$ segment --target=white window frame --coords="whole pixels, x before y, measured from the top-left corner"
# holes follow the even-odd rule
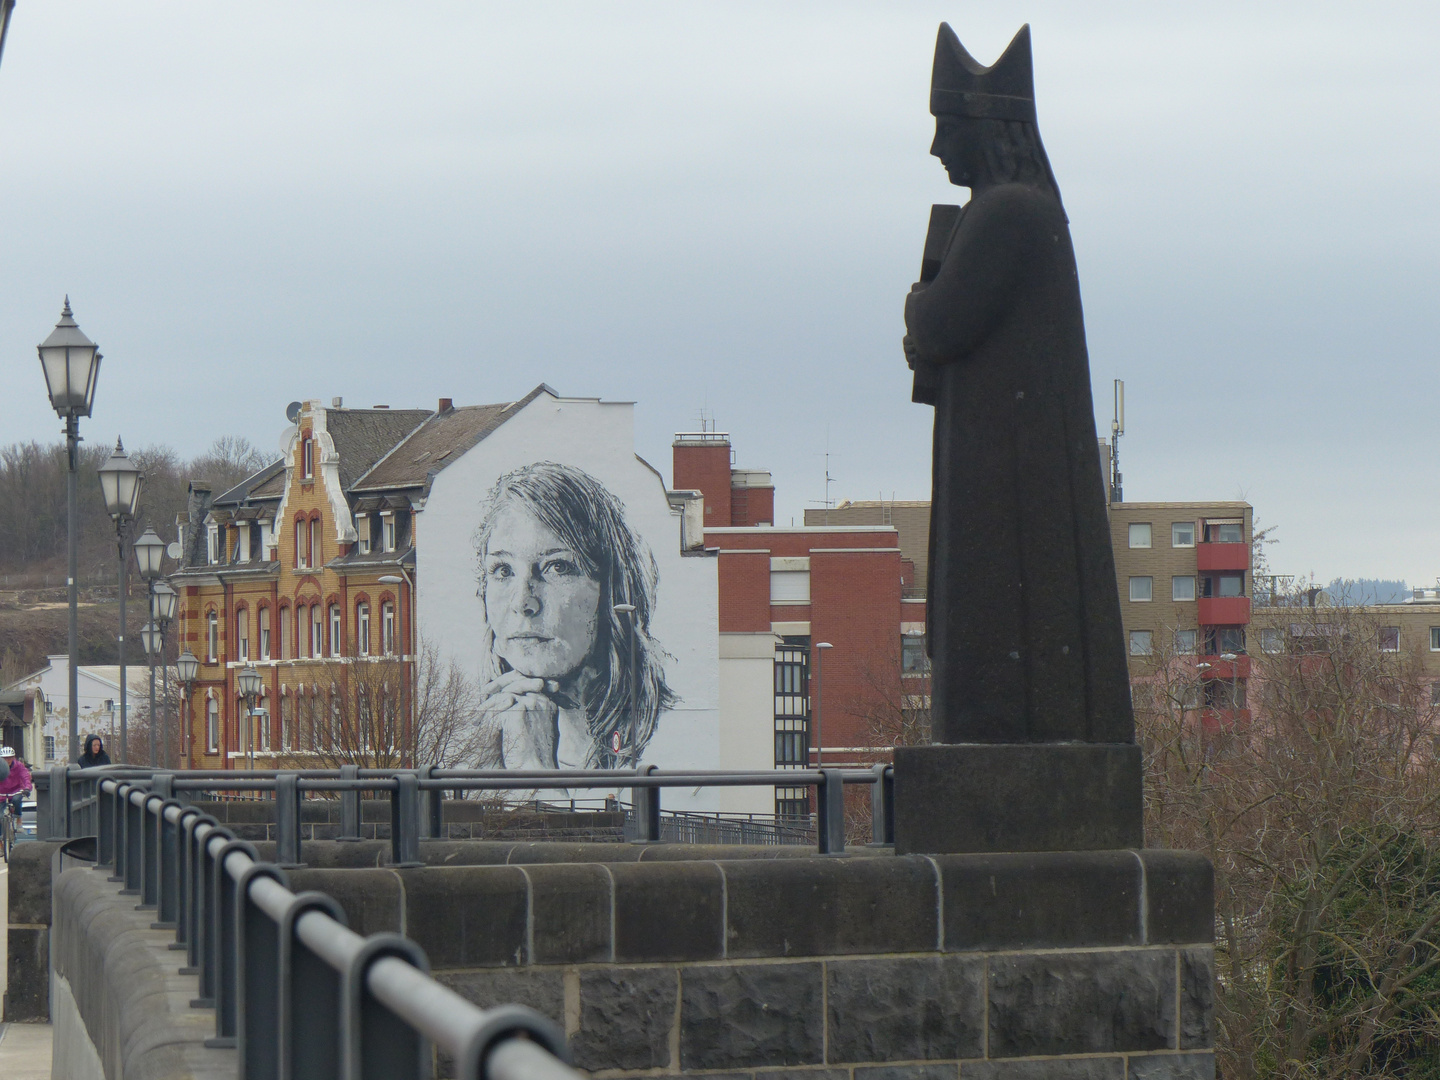
[[[371,519],[369,513],[362,513],[356,515],[356,525],[358,541],[358,550],[361,555],[371,554],[371,542],[370,527]]]
[[[324,616],[321,606],[318,602],[310,606],[311,636],[311,658],[320,659],[324,657],[323,639],[324,625],[323,621]]]
[[[243,608],[236,613],[236,634],[237,646],[235,655],[238,661],[248,664],[249,658],[249,610]]]
[[[1173,522],[1171,543],[1173,548],[1191,548],[1195,547],[1196,527],[1195,521],[1188,522]],[[1183,529],[1189,529],[1189,538],[1188,542],[1181,539],[1178,531]]]
[[[218,524],[212,523],[207,526],[207,563],[214,566],[220,562],[220,547],[219,528]]]
[[[382,653],[387,656],[395,654],[396,630],[396,609],[394,601],[384,601],[382,605]]]
[[[295,565],[297,569],[307,568],[305,539],[308,533],[306,520],[296,518],[295,527]]]
[[[1129,598],[1131,602],[1153,602],[1153,576],[1145,575],[1129,577]],[[1142,590],[1137,586],[1143,582],[1143,591],[1145,595],[1141,596],[1136,593]]]
[[[1153,634],[1151,630],[1138,629],[1129,631],[1128,642],[1129,656],[1149,656],[1153,654]]]
[[[329,611],[330,655],[339,658],[342,654],[342,643],[343,639],[341,610],[339,604],[330,604]]]
[[[1176,655],[1198,655],[1198,631],[1194,629],[1177,629],[1175,633],[1174,642]],[[1188,635],[1188,645],[1182,644],[1182,635]]]
[[[1430,651],[1435,652],[1440,652],[1440,627],[1434,626],[1429,628],[1430,647]]]
[[[238,538],[237,543],[237,562],[246,563],[250,561],[252,555],[251,548],[251,527],[247,524],[242,524],[237,527]]]
[[[360,656],[370,656],[370,615],[369,604],[363,600],[356,604],[356,653]]]
[[[1197,584],[1195,575],[1173,575],[1172,580],[1172,602],[1194,602],[1196,598],[1196,592]],[[1189,596],[1181,595],[1180,582],[1189,582]]]
[[[217,663],[219,658],[218,649],[218,612],[211,610],[207,616],[207,661],[212,664]]]
[[[1152,547],[1153,539],[1153,528],[1151,522],[1131,522],[1128,526],[1128,547],[1132,549],[1148,549]]]
[[[257,617],[257,627],[259,650],[259,659],[264,662],[268,662],[271,658],[271,639],[270,610],[267,606],[258,610]]]
[[[313,479],[314,473],[314,440],[312,435],[306,435],[302,440],[302,463],[302,479]]]
[[[392,552],[396,549],[397,532],[395,515],[393,511],[383,511],[381,515],[382,535],[382,548],[384,552]]]
[[[219,708],[219,703],[217,699],[212,697],[207,700],[206,712],[207,720],[206,730],[207,742],[207,748],[210,753],[217,753],[219,749],[219,729],[220,725]]]
[[[278,614],[276,620],[279,631],[279,648],[278,659],[289,659],[293,657],[291,646],[293,642],[293,632],[291,626],[291,613],[288,607],[278,608]]]

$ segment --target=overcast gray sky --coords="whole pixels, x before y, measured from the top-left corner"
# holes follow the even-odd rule
[[[928,78],[937,22],[946,18],[981,61],[991,62],[1024,20],[1033,25],[1040,126],[1073,222],[1101,430],[1108,430],[1111,379],[1126,379],[1125,495],[1134,501],[1247,497],[1280,540],[1270,555],[1277,571],[1432,581],[1440,571],[1440,501],[1429,486],[1435,447],[1440,138],[1440,9],[1417,3],[1020,3],[426,4],[19,0],[0,73],[0,369],[6,391],[2,442],[59,437],[34,354],[69,291],[80,323],[107,354],[87,438],[198,451],[223,432],[274,447],[288,400],[342,395],[349,405],[508,401],[543,380],[565,394],[637,400],[638,450],[668,475],[670,433],[693,428],[702,406],[732,435],[739,464],[773,470],[781,522],[822,499],[827,444],[835,498],[928,498],[930,409],[912,404],[900,346],[902,299],[916,273],[929,204],[963,198],[929,156]]]

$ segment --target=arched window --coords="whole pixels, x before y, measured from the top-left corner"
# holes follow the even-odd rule
[[[279,645],[278,659],[288,659],[293,658],[293,636],[290,623],[290,613],[287,607],[278,608],[277,621],[279,633]]]
[[[212,664],[218,663],[218,615],[216,611],[212,610],[207,613],[207,661]]]
[[[217,753],[219,749],[219,731],[220,727],[219,706],[218,700],[212,697],[207,701],[207,748],[210,753]]]
[[[302,440],[301,456],[302,460],[302,478],[307,479],[313,478],[314,473],[313,469],[314,465],[313,439],[307,434]]]
[[[393,601],[387,601],[382,604],[382,652],[386,655],[393,655],[395,651],[396,633],[396,609]]]
[[[259,650],[259,660],[268,662],[271,658],[270,621],[270,614],[269,607],[260,608],[257,617],[258,622]]]
[[[330,655],[336,657],[341,656],[343,651],[343,631],[339,604],[332,604],[329,608]]]
[[[311,656],[318,659],[324,656],[323,643],[323,621],[322,608],[318,602],[310,606],[311,620]]]
[[[295,523],[295,550],[294,565],[298,569],[307,567],[306,555],[307,556],[306,540],[308,536],[308,522],[297,519]]]
[[[370,611],[368,603],[362,601],[357,604],[356,617],[357,655],[368,656],[370,652]]]
[[[294,695],[286,694],[281,696],[280,705],[280,751],[289,751],[295,749],[294,734],[294,723],[295,701]]]
[[[250,658],[249,647],[249,611],[243,608],[236,613],[236,639],[237,645],[236,658],[243,663],[248,662]]]

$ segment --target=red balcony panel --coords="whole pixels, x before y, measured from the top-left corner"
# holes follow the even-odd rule
[[[1250,623],[1250,597],[1203,597],[1197,600],[1197,621],[1201,626],[1222,625],[1244,625]]]
[[[1200,673],[1203,679],[1217,679],[1228,681],[1232,679],[1244,680],[1250,678],[1251,658],[1247,655],[1241,654],[1232,662],[1223,660],[1217,655],[1208,655],[1201,658],[1201,662],[1211,665],[1208,669],[1202,669]]]
[[[1217,709],[1205,708],[1201,714],[1202,729],[1209,735],[1234,730],[1249,723],[1252,717],[1249,708],[1233,709]]]
[[[1211,543],[1201,542],[1196,545],[1197,569],[1202,572],[1209,571],[1241,571],[1250,569],[1250,547],[1243,543]]]

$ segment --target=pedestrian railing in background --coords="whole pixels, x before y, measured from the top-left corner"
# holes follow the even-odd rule
[[[196,1004],[216,1009],[216,1035],[208,1045],[237,1048],[241,1080],[282,1077],[408,1080],[431,1076],[431,1042],[452,1058],[463,1080],[575,1080],[563,1032],[551,1020],[518,1005],[482,1010],[430,977],[423,949],[402,935],[384,933],[362,938],[348,928],[338,902],[321,892],[291,892],[285,870],[301,865],[301,812],[307,791],[341,799],[341,838],[359,839],[361,793],[389,797],[391,865],[419,867],[421,838],[444,838],[444,793],[463,791],[631,791],[633,806],[627,828],[642,842],[669,838],[720,843],[714,818],[661,813],[661,791],[668,787],[775,786],[815,788],[814,842],[822,855],[844,852],[844,786],[870,785],[873,842],[893,843],[893,768],[881,764],[863,772],[832,769],[756,772],[571,771],[400,770],[204,771],[169,772],[119,767],[86,770],[60,765],[36,776],[40,838],[95,836],[98,865],[113,867],[113,879],[157,914],[157,926],[171,928],[200,984]],[[186,798],[236,792],[264,792],[275,801],[276,863],[260,862],[256,849]]]

